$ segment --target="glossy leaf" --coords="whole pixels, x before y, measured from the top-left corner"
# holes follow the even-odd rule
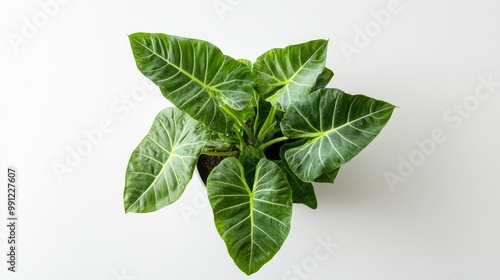
[[[314,180],[314,182],[321,183],[334,183],[335,180],[340,170],[340,167],[334,170],[335,171],[325,173],[320,176]]]
[[[166,108],[158,114],[149,132],[132,154],[127,167],[124,200],[125,211],[142,213],[154,211],[173,203],[180,197],[191,178],[199,155],[204,145],[209,139],[209,133],[202,124],[175,108]]]
[[[229,253],[238,267],[244,272],[249,275],[257,271],[275,255],[282,245],[289,232],[292,212],[292,193],[284,175],[277,164],[266,159],[260,159],[256,167],[253,186],[248,184],[248,179],[245,175],[245,170],[238,160],[234,158],[227,158],[214,168],[208,179],[207,190],[213,210],[216,227],[220,235],[226,244]]]
[[[159,86],[164,96],[172,102],[176,107],[185,112],[193,118],[203,123],[213,130],[223,133],[230,131],[232,119],[219,107],[224,103],[235,110],[243,110],[254,103],[253,96],[252,79],[250,68],[245,64],[225,55],[215,46],[205,41],[162,34],[136,33],[129,36],[132,48],[138,69],[147,77]]]
[[[333,77],[334,75],[333,71],[326,67],[325,67],[321,73],[318,77],[315,84],[313,91],[323,88],[325,88],[329,83]]]
[[[325,64],[328,41],[324,40],[315,40],[301,44],[293,45],[280,49],[273,49],[259,56],[253,66],[253,72],[256,79],[255,85],[258,92],[263,96],[267,96],[272,93],[266,100],[272,103],[274,107],[284,111],[294,102],[301,100],[308,96],[315,85],[318,77],[322,72]]]
[[[391,104],[362,95],[349,95],[338,89],[322,89],[313,93],[306,99],[300,102],[292,104],[281,123],[282,132],[289,138],[308,138],[307,142],[302,145],[286,151],[285,158],[292,170],[302,181],[311,182],[326,173],[332,172],[350,160],[362,150],[377,136],[389,119],[395,107]]]
[[[313,209],[317,209],[317,201],[313,185],[308,182],[304,182],[299,179],[290,168],[287,163],[284,159],[284,153],[288,150],[292,148],[303,144],[301,140],[296,142],[286,144],[281,147],[280,153],[282,160],[276,162],[280,167],[284,173],[289,184],[292,189],[292,197],[293,203],[300,203],[305,205]]]
[[[239,160],[243,167],[245,171],[245,178],[247,178],[247,182],[249,186],[253,186],[253,182],[255,175],[255,171],[260,159],[265,158],[265,156],[263,152],[257,149],[252,146],[248,146],[240,152]]]
[[[292,199],[293,203],[303,204],[307,206],[312,209],[317,209],[317,201],[314,189],[313,183],[305,182],[301,181],[293,172],[288,166],[285,161],[276,161],[276,163],[280,167],[286,178],[289,184],[292,189]]]
[[[250,60],[246,59],[238,59],[239,62],[245,64],[250,70],[252,67],[252,62]]]

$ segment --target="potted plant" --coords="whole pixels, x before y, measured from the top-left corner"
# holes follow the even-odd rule
[[[243,59],[237,60],[225,55],[215,46],[205,41],[162,34],[136,33],[129,36],[133,53],[138,69],[158,86],[165,97],[176,106],[162,110],[155,119],[149,132],[132,154],[127,168],[124,195],[125,212],[145,213],[155,211],[175,202],[182,194],[192,176],[197,164],[204,179],[217,230],[225,243],[229,254],[240,269],[248,275],[256,272],[277,253],[289,233],[293,203],[302,203],[315,210],[317,206],[313,182],[333,183],[341,166],[349,161],[368,145],[379,133],[388,121],[395,107],[391,104],[362,95],[350,95],[338,89],[325,88],[333,76],[333,72],[325,66],[328,40],[316,40],[267,51],[252,62]]]

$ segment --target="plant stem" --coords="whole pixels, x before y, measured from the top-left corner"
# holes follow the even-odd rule
[[[259,116],[260,118],[259,105],[257,100],[256,112],[256,116],[254,120],[253,129],[254,133],[256,133],[258,126]]]
[[[247,125],[237,116],[231,108],[225,105],[221,106],[221,108],[230,116],[236,121],[237,121],[239,125],[245,132],[250,139],[252,143],[255,143],[256,141],[255,135],[251,132]]]
[[[253,92],[256,104],[255,105],[255,118],[253,124],[253,130],[254,136],[257,131],[257,125],[259,122],[260,115],[259,96],[255,91]]]
[[[288,140],[289,138],[285,136],[281,136],[283,137],[276,138],[269,141],[261,145],[259,148],[261,151],[270,146],[277,143]]]
[[[241,136],[239,131],[236,132],[236,133],[240,142],[240,151],[243,151],[245,149],[246,145],[246,144],[242,136]]]
[[[275,121],[270,125],[266,128],[267,129],[261,131],[262,135],[265,135],[265,137],[257,140],[257,144],[256,147],[259,147],[266,138],[267,137],[271,134],[272,131],[274,131],[274,127],[276,126],[277,122]]]
[[[203,151],[202,153],[203,155],[212,156],[223,156],[221,157],[228,156],[236,156],[238,152],[236,151],[227,151],[223,152],[215,151]]]
[[[273,123],[276,112],[276,108],[275,107],[271,107],[271,109],[264,123],[259,132],[257,139],[256,143],[255,141],[255,146],[257,147],[263,142],[267,135],[267,133],[269,130],[269,126]]]

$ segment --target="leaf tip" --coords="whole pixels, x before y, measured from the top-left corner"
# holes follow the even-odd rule
[[[125,203],[124,207],[124,211],[126,215],[127,214],[131,212],[130,207],[130,205],[126,205]]]
[[[305,205],[308,206],[310,209],[315,210],[319,207],[318,206],[317,201],[313,201],[315,202],[311,202]]]

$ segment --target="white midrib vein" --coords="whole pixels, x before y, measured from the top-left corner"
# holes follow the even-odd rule
[[[326,131],[322,131],[317,133],[305,133],[297,136],[301,137],[310,138],[314,138],[313,142],[309,143],[310,144],[314,143],[317,140],[326,135],[328,135],[334,133],[338,133],[339,130],[346,126],[350,126],[354,123],[363,119],[371,116],[378,113],[382,112],[386,110],[390,110],[392,108],[384,108],[382,109],[363,116],[351,121],[349,121],[344,124],[334,128],[332,128]],[[361,129],[356,129],[359,130]]]
[[[295,71],[293,75],[285,81],[281,81],[284,85],[284,87],[278,91],[280,92],[280,93],[276,95],[283,96],[286,91],[287,90],[290,83],[290,82],[294,81],[295,77],[299,75],[298,74],[302,72],[302,71],[315,56],[324,46],[324,44],[323,44],[311,55],[309,59],[304,62],[305,63],[301,65],[297,71]],[[280,65],[278,64],[277,64],[278,66]]]
[[[244,178],[244,183],[248,192],[250,204],[250,214],[249,212],[250,220],[250,238],[251,240],[250,253],[248,271],[249,274],[251,271],[252,262],[253,258],[254,240],[254,224],[255,226],[254,218],[254,214],[253,212],[254,208],[253,193],[250,189],[246,181],[245,174],[243,168],[242,169],[240,165],[241,178]],[[255,177],[258,177],[258,175],[260,171],[261,166],[259,164],[255,172]],[[253,189],[254,191],[257,186],[256,187],[256,182],[254,182]]]
[[[302,72],[302,71],[311,60],[313,60],[313,57],[323,48],[325,44],[324,44],[320,46],[321,47],[317,49],[304,64],[302,64],[300,68],[287,80],[287,84],[294,80],[295,77],[298,76],[299,73]]]
[[[287,228],[288,226],[278,219],[267,214],[255,208],[254,202],[259,201],[263,203],[269,203],[277,206],[292,207],[289,205],[270,202],[260,199],[254,197],[256,193],[267,191],[278,191],[280,190],[262,189],[257,188],[259,180],[271,172],[270,171],[261,176],[262,165],[258,164],[255,173],[255,178],[260,178],[254,181],[252,190],[249,186],[246,180],[244,169],[238,161],[237,165],[240,171],[238,172],[232,169],[229,170],[237,177],[239,182],[241,182],[242,187],[240,187],[236,184],[230,184],[234,187],[241,189],[245,189],[247,193],[245,194],[220,194],[210,197],[210,199],[218,197],[248,197],[248,202],[242,203],[225,208],[214,213],[214,215],[231,208],[241,207],[248,204],[249,210],[249,214],[242,220],[232,226],[221,233],[221,238],[226,239],[226,234],[238,225],[250,219],[250,233],[244,237],[233,243],[233,247],[247,238],[250,238],[250,252],[243,257],[248,256],[248,274],[252,271],[254,252],[255,247],[259,248],[262,252],[267,253],[255,240],[255,231],[259,230],[269,238],[273,242],[277,245],[280,244],[265,231],[258,226],[255,222],[255,212],[262,214],[268,218],[280,223]],[[221,182],[219,181],[211,181],[214,182]]]
[[[172,148],[172,152],[170,154],[169,152],[169,157],[165,163],[162,167],[160,171],[148,188],[139,196],[135,202],[130,205],[127,209],[127,211],[131,208],[139,201],[140,201],[143,196],[150,191],[151,188],[154,188],[154,186],[157,181],[161,176],[171,161],[175,156],[175,148]],[[160,146],[162,149],[166,151],[164,148]]]
[[[137,43],[141,45],[146,49],[176,69],[197,83],[205,89],[212,95],[212,93],[217,92],[218,92],[218,90],[206,84],[194,76],[190,73],[187,72],[183,69],[163,57],[147,46],[140,42],[134,39]]]
[[[148,188],[139,196],[135,202],[130,205],[127,209],[127,211],[131,208],[138,202],[139,202],[144,195],[149,192],[151,188],[154,188],[154,186],[157,181],[161,176],[167,167],[170,163],[170,162],[174,157],[174,153],[170,154],[168,159],[164,165],[162,167],[160,171]]]

